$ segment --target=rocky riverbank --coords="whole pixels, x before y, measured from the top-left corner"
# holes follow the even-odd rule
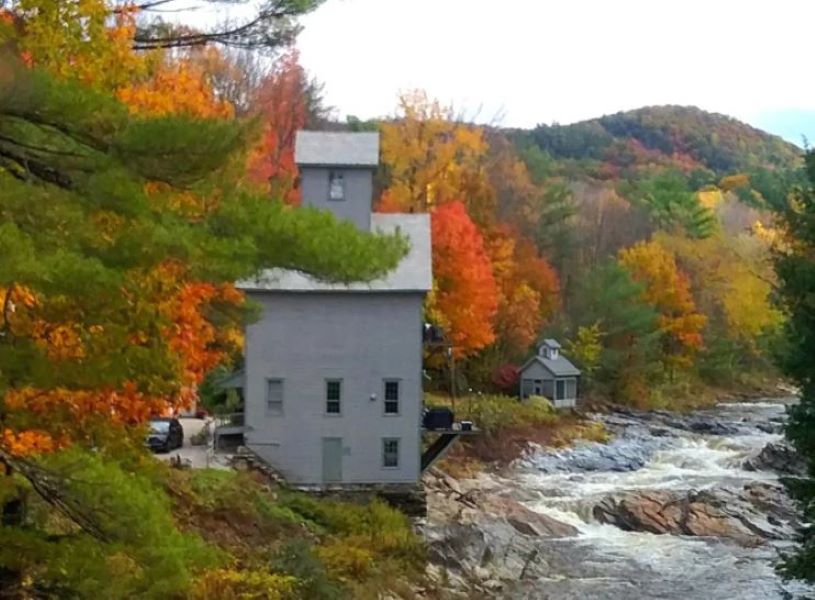
[[[692,414],[619,412],[597,417],[615,434],[608,444],[584,443],[565,450],[534,449],[501,475],[482,473],[473,479],[457,480],[435,469],[426,474],[428,516],[422,527],[429,545],[429,577],[452,597],[473,598],[703,598],[794,598],[808,591],[805,586],[780,581],[772,569],[779,550],[790,545],[798,523],[796,510],[778,481],[779,474],[799,474],[802,465],[778,434],[784,418],[784,401],[745,404],[735,403]]]

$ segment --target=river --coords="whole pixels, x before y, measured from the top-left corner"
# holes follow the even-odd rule
[[[634,492],[664,491],[682,493],[705,490],[715,493],[737,492],[753,482],[776,484],[779,476],[771,471],[750,471],[743,469],[744,462],[771,442],[779,441],[787,400],[779,399],[759,402],[726,404],[682,418],[668,413],[626,413],[601,416],[615,436],[608,444],[588,443],[561,451],[541,450],[523,461],[511,478],[517,486],[517,498],[533,510],[576,528],[576,536],[537,541],[538,560],[544,564],[543,575],[510,583],[498,597],[560,600],[575,599],[648,599],[761,600],[805,598],[812,590],[797,582],[783,582],[773,570],[779,552],[790,545],[791,529],[775,522],[781,538],[754,545],[744,545],[723,538],[624,531],[616,525],[597,522],[592,509],[606,497]]]

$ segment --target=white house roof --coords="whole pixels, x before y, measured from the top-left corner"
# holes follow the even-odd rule
[[[377,167],[379,160],[379,132],[340,132],[306,131],[301,130],[296,133],[295,154],[295,162],[302,166],[342,166]]]
[[[520,371],[522,373],[532,364],[536,361],[548,370],[556,377],[581,376],[581,371],[566,358],[561,355],[554,359],[550,359],[540,355],[536,355],[528,360],[521,368]]]
[[[402,259],[398,266],[385,277],[369,282],[357,282],[349,284],[322,281],[299,271],[283,269],[273,269],[264,271],[257,278],[238,282],[237,287],[246,291],[319,292],[375,292],[388,291],[411,292],[429,292],[432,287],[432,264],[430,226],[430,218],[428,214],[393,214],[373,213],[371,223],[372,230],[384,233],[394,233],[398,231],[409,238],[410,248],[408,255]]]
[[[541,345],[544,345],[550,348],[556,349],[560,349],[561,347],[560,343],[556,340],[552,338],[547,338],[542,340]]]

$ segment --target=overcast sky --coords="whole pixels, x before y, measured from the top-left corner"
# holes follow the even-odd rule
[[[800,143],[802,134],[815,141],[815,78],[811,75],[815,58],[812,51],[815,0],[330,0],[301,21],[305,28],[298,41],[303,65],[325,85],[326,98],[341,119],[350,114],[367,118],[393,114],[399,91],[420,88],[485,122],[497,118],[506,126],[533,126],[538,123],[567,123],[646,105],[663,104],[694,105],[741,119]]]

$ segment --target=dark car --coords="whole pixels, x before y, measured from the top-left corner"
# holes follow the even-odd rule
[[[154,451],[168,452],[183,445],[183,428],[177,418],[154,418],[150,420],[149,425],[150,429],[146,439],[146,444]]]

